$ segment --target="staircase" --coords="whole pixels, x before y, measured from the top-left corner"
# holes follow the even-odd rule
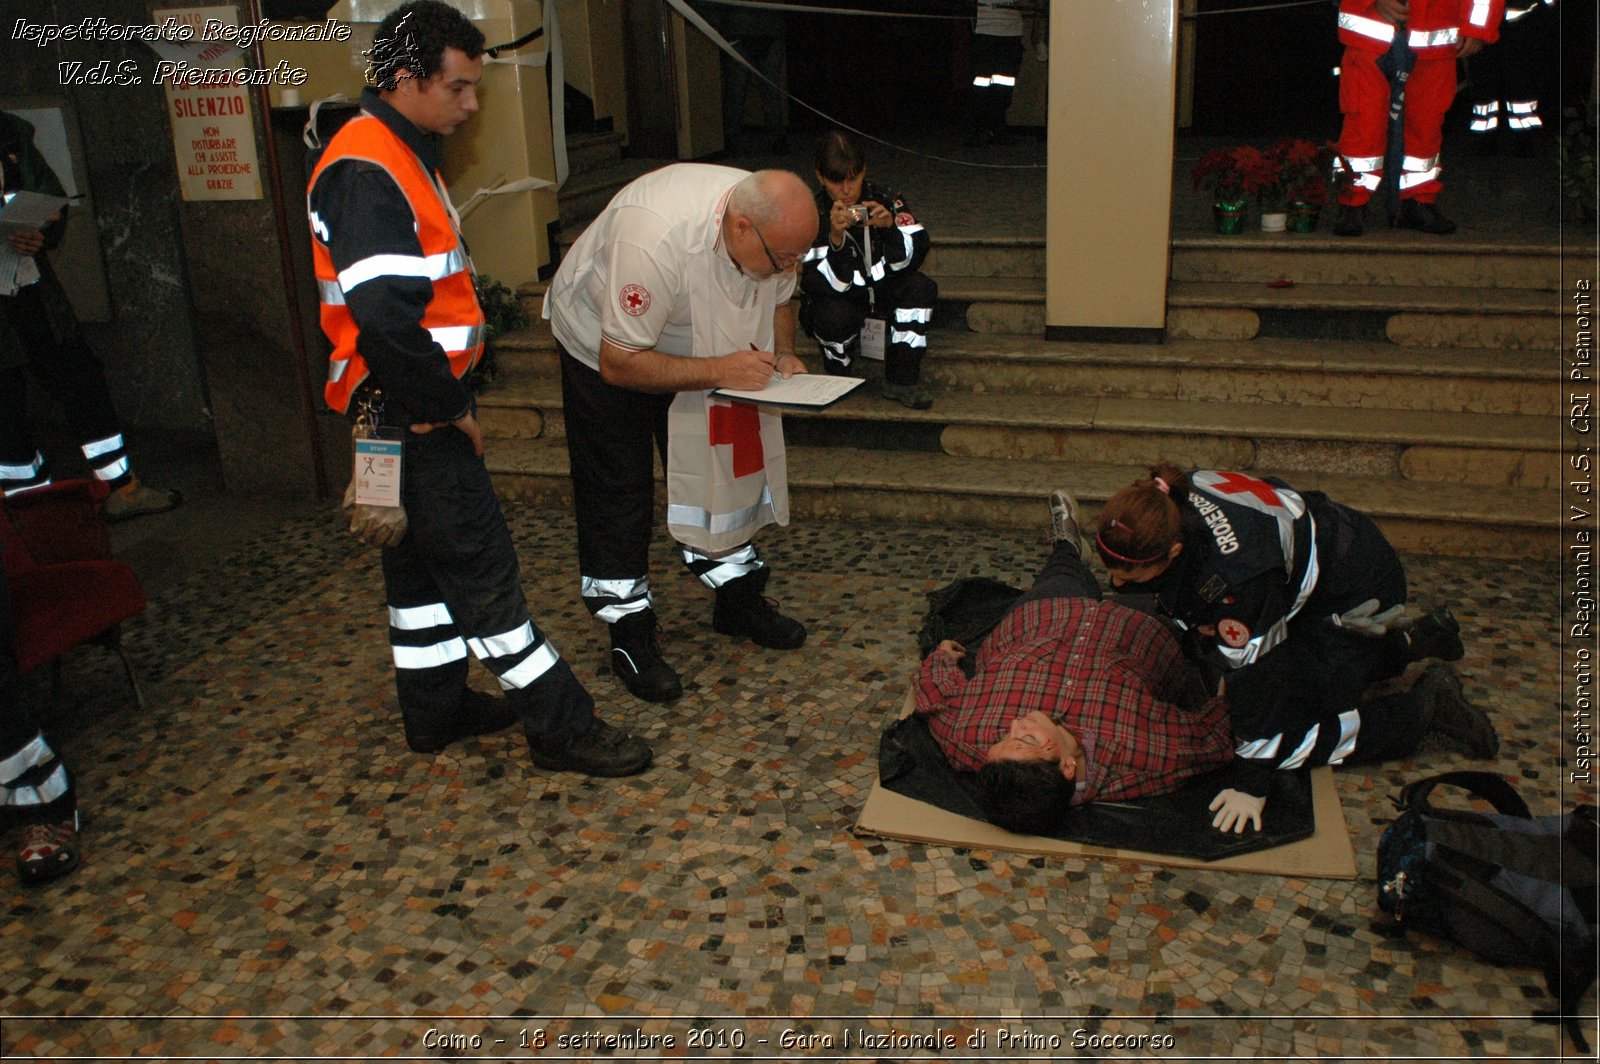
[[[1044,342],[1043,243],[979,237],[937,243],[925,267],[942,289],[923,373],[937,392],[933,409],[914,412],[879,398],[872,384],[827,412],[786,416],[791,502],[795,516],[1043,530],[1049,489],[1065,485],[1093,512],[1107,496],[1141,476],[1155,459],[1281,475],[1298,487],[1319,489],[1374,516],[1403,552],[1556,558],[1562,457],[1559,376],[1561,250],[1452,243],[1414,234],[1372,235],[1355,244],[1314,233],[1180,238],[1174,241],[1165,345]],[[501,374],[480,402],[492,470],[506,495],[570,505],[558,369],[549,330],[537,325],[496,344]],[[637,172],[614,162],[563,193],[597,198],[600,185]],[[543,285],[529,285],[520,294],[536,319]],[[1593,262],[1591,247],[1573,261]]]

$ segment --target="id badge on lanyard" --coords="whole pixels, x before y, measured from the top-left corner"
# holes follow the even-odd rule
[[[364,401],[358,413],[353,433],[354,453],[353,483],[355,504],[364,506],[401,507],[404,432],[400,428],[380,426],[376,423],[377,413],[371,401]]]

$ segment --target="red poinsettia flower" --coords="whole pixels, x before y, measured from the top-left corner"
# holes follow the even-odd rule
[[[1278,159],[1281,167],[1280,190],[1283,198],[1291,202],[1305,202],[1321,205],[1327,201],[1328,184],[1334,153],[1330,146],[1316,144],[1303,138],[1279,141],[1268,148],[1267,152]]]

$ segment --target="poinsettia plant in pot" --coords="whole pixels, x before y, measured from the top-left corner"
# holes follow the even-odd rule
[[[1282,160],[1268,152],[1249,144],[1236,147],[1215,149],[1203,155],[1192,171],[1194,188],[1209,190],[1213,194],[1214,212],[1219,232],[1237,233],[1243,219],[1247,199],[1253,197],[1264,203],[1271,197],[1281,193]]]
[[[1319,212],[1328,200],[1330,175],[1334,156],[1333,147],[1301,139],[1290,139],[1277,142],[1266,149],[1267,153],[1278,160],[1279,168],[1278,194],[1287,205],[1289,227],[1297,231],[1314,230]]]

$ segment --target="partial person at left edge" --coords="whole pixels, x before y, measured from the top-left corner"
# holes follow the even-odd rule
[[[408,747],[419,753],[436,753],[457,740],[500,730],[520,720],[535,765],[597,776],[627,776],[649,767],[652,751],[642,740],[599,719],[593,699],[529,614],[509,530],[485,465],[473,394],[462,379],[482,354],[484,318],[476,296],[472,263],[440,172],[443,137],[458,130],[478,109],[477,90],[484,68],[484,36],[461,12],[438,0],[413,0],[386,16],[375,31],[360,112],[335,134],[311,174],[308,207],[323,329],[333,344],[324,398],[335,411],[366,418],[403,438],[400,496],[410,526],[401,538],[380,538],[396,686]],[[503,700],[466,688],[469,648],[500,681]]]
[[[106,516],[113,521],[169,511],[181,503],[180,492],[147,487],[136,478],[101,362],[86,341],[66,293],[45,254],[59,244],[65,228],[65,208],[42,229],[9,233],[9,250],[25,258],[13,291],[10,277],[0,278],[0,489],[6,496],[52,483],[52,475],[43,452],[38,448],[28,412],[27,370],[59,404],[92,475],[111,489],[104,505]],[[0,110],[0,186],[7,202],[21,190],[64,197],[63,185],[34,144],[34,128],[19,116]]]

